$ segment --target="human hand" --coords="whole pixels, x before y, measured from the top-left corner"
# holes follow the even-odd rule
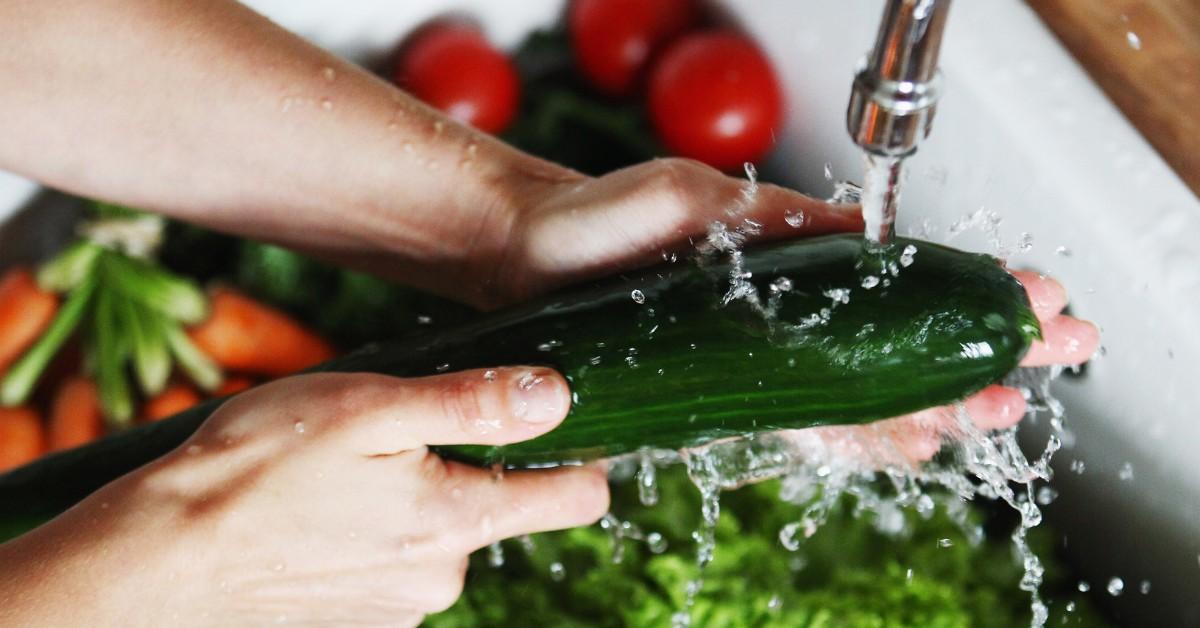
[[[70,616],[38,616],[41,625],[261,625],[269,623],[417,625],[425,614],[449,607],[461,592],[469,552],[506,537],[592,523],[608,510],[605,473],[585,467],[503,474],[445,461],[427,450],[426,444],[507,444],[548,432],[563,419],[571,402],[566,383],[559,374],[540,368],[503,368],[405,380],[369,374],[317,374],[287,378],[246,392],[226,403],[178,450],[99,491],[63,516],[17,541],[58,552],[62,574],[45,580],[60,593],[48,603]],[[72,586],[93,591],[100,582],[116,615],[97,618],[94,606],[69,603]],[[25,595],[0,615],[19,623],[21,606],[39,598]]]
[[[865,425],[820,427],[796,431],[790,434],[797,443],[809,448],[818,447],[844,458],[848,457],[876,464],[916,464],[932,458],[946,439],[957,433],[957,408],[944,406]],[[1092,357],[1099,345],[1099,331],[1092,323],[1061,314],[1067,303],[1067,291],[1054,279],[1032,272],[1015,270],[1014,275],[1024,285],[1042,329],[1043,340],[1035,341],[1021,363],[1023,367],[1082,364]],[[981,430],[1005,429],[1016,425],[1026,413],[1026,402],[1019,390],[999,385],[991,385],[964,401],[965,409],[975,427]]]
[[[692,251],[714,221],[726,222],[733,229],[749,218],[762,226],[755,240],[861,231],[863,222],[857,205],[834,205],[776,185],[759,184],[752,194],[747,179],[731,177],[696,161],[664,157],[593,178],[578,174],[537,177],[538,183],[525,188],[516,198],[520,211],[514,218],[502,261],[488,265],[492,273],[486,283],[492,287],[486,304],[493,305],[518,301],[572,282],[661,261],[663,253]],[[803,216],[797,227],[785,220],[785,216]]]

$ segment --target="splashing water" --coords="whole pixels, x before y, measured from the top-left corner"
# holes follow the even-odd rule
[[[1024,572],[1018,587],[1030,594],[1031,627],[1043,627],[1050,611],[1038,593],[1044,574],[1042,563],[1027,543],[1027,532],[1043,520],[1039,506],[1045,506],[1056,495],[1045,483],[1051,480],[1050,458],[1060,447],[1065,418],[1062,405],[1050,395],[1049,383],[1063,371],[1057,368],[1025,368],[1013,374],[1005,384],[1023,390],[1032,415],[1048,415],[1051,432],[1041,453],[1028,459],[1017,444],[1017,428],[986,432],[977,428],[962,404],[944,411],[939,428],[943,446],[938,459],[914,467],[884,425],[872,424],[839,431],[805,430],[783,431],[721,441],[683,452],[636,453],[640,483],[647,461],[681,460],[702,497],[702,523],[693,535],[698,576],[686,585],[684,606],[671,618],[673,627],[691,626],[690,611],[703,586],[703,572],[718,550],[715,532],[720,513],[720,492],[771,478],[781,479],[780,499],[802,507],[796,520],[780,528],[779,539],[783,550],[800,551],[806,539],[818,533],[833,509],[848,495],[856,502],[856,515],[871,515],[874,527],[884,534],[903,538],[910,530],[905,509],[927,518],[940,506],[958,525],[968,546],[977,546],[984,541],[983,527],[971,522],[967,501],[978,498],[1003,501],[1016,511],[1020,520],[1011,537],[1016,557]],[[650,538],[610,514],[601,524],[618,540],[638,536],[644,541]],[[950,547],[958,542],[945,537],[937,541],[938,547]],[[614,561],[623,555],[614,541]]]

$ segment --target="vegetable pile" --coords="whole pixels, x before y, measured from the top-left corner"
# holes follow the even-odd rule
[[[797,518],[803,507],[779,500],[779,483],[771,481],[724,494],[715,559],[705,570],[703,587],[692,610],[693,625],[706,627],[873,628],[1011,627],[1029,624],[1028,596],[1017,587],[1022,573],[998,524],[978,547],[967,543],[961,530],[940,509],[927,519],[908,512],[906,533],[899,536],[878,531],[872,515],[855,516],[849,500],[833,511],[828,521],[794,553],[784,549],[777,538],[780,529]],[[621,563],[615,565],[612,536],[597,526],[535,536],[531,552],[518,541],[506,541],[502,568],[491,567],[485,554],[474,556],[463,598],[447,612],[429,617],[424,624],[432,628],[466,628],[492,626],[670,626],[672,614],[682,608],[685,584],[698,575],[689,532],[699,525],[700,504],[697,492],[678,467],[660,471],[660,502],[650,509],[638,504],[633,482],[614,486],[614,511],[627,517],[647,535],[657,532],[664,536],[667,550],[657,554],[638,541],[624,540]],[[1073,590],[1065,569],[1052,559],[1052,533],[1037,528],[1032,539],[1047,568],[1043,592],[1055,601],[1047,626],[1105,626],[1084,595]]]
[[[206,397],[222,397],[250,387],[256,379],[281,376],[313,366],[334,356],[332,345],[287,315],[220,285],[207,294],[192,279],[161,267],[153,257],[162,232],[162,219],[112,205],[95,204],[81,230],[83,237],[34,271],[23,267],[10,268],[0,279],[0,322],[0,350],[0,471],[23,465],[46,453],[85,445],[112,431],[173,416],[200,403]]]

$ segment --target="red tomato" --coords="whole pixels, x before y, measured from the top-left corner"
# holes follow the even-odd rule
[[[403,47],[397,65],[395,79],[397,84],[418,98],[444,112],[452,118],[471,125],[485,132],[496,133],[506,128],[516,115],[519,96],[519,80],[513,65],[505,54],[491,46],[480,31],[466,24],[442,22],[431,25],[421,30]]]
[[[598,90],[617,96],[629,94],[638,85],[648,60],[662,45],[682,32],[693,23],[697,12],[693,0],[576,0],[571,7],[568,22],[576,60],[580,70]]]
[[[687,35],[665,51],[654,67],[649,82],[648,106],[651,120],[658,134],[667,147],[678,155],[693,158],[723,170],[737,169],[745,162],[761,159],[774,144],[774,132],[782,123],[783,109],[782,90],[767,59],[754,43],[735,33],[718,31]]]

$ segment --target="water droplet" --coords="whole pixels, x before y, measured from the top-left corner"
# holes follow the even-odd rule
[[[823,168],[823,174],[826,181],[833,181],[832,163],[826,161]]]
[[[282,562],[277,562],[272,567],[272,571],[281,572],[285,570],[286,564]]]
[[[1122,579],[1118,577],[1112,577],[1107,584],[1106,590],[1110,595],[1115,597],[1121,595],[1124,589],[1124,583]]]
[[[794,228],[799,228],[804,224],[805,218],[805,213],[801,210],[797,210],[793,212],[786,212],[784,215],[785,222],[790,226]]]
[[[1018,249],[1022,252],[1029,252],[1033,247],[1033,237],[1031,233],[1027,232],[1022,232],[1018,241]]]
[[[1062,257],[1069,257],[1072,255],[1072,251],[1068,247],[1059,245],[1055,250],[1055,254]]]
[[[1135,33],[1129,30],[1126,34],[1126,39],[1128,46],[1134,50],[1141,50],[1141,41],[1139,36]]]
[[[499,568],[503,566],[505,562],[504,550],[500,542],[498,541],[488,545],[488,564],[494,568]]]
[[[633,289],[630,294],[632,299],[635,303],[641,304],[645,303],[646,299],[645,295],[642,291],[638,289]]]
[[[1131,463],[1125,462],[1121,467],[1118,473],[1118,478],[1122,481],[1132,481],[1134,477],[1134,472]]]
[[[777,594],[770,597],[767,603],[767,609],[770,611],[776,611],[781,608],[782,604],[781,598]]]
[[[322,98],[320,102],[321,108],[327,111],[332,111],[334,107],[334,104],[332,100],[328,98]]]
[[[523,391],[528,391],[544,381],[543,377],[534,375],[533,373],[526,373],[517,381],[518,388]]]
[[[306,428],[303,422],[298,420],[294,422],[293,427],[294,432],[298,434],[305,434]]]
[[[537,350],[543,352],[548,352],[558,347],[562,346],[562,341],[558,340],[552,340],[545,342],[538,345]]]
[[[647,535],[646,540],[647,546],[651,553],[660,554],[666,551],[667,547],[667,542],[663,535],[657,532],[652,532]]]
[[[440,120],[435,120],[433,124],[433,128],[435,135],[440,135],[444,130],[444,122]]]
[[[901,267],[909,267],[914,261],[915,254],[919,251],[916,246],[910,244],[905,246],[905,247],[902,251],[899,261]]]
[[[791,522],[782,527],[779,533],[779,539],[784,548],[790,551],[796,551],[800,548],[801,542],[799,534],[802,523],[798,522]]]
[[[485,380],[491,382],[496,380],[497,376],[497,370],[488,369],[483,372],[483,376]]]
[[[788,277],[779,277],[769,285],[770,292],[777,293],[788,292],[793,289],[793,283]]]
[[[441,373],[448,371],[452,366],[448,363],[442,363],[435,368],[436,372]]]
[[[1077,590],[1082,593],[1086,593],[1086,592],[1090,591],[1090,584],[1085,581],[1080,581],[1077,586]]]
[[[335,69],[331,67],[326,67],[322,69],[322,76],[326,81],[331,82],[335,80],[337,75]]]
[[[428,325],[432,324],[433,320],[431,317],[423,315],[419,315],[416,320],[417,324],[422,325]]]
[[[549,569],[550,579],[555,582],[560,582],[564,580],[566,575],[565,566],[560,562],[557,561],[550,564]]]
[[[651,451],[642,451],[639,456],[639,468],[636,475],[640,503],[645,506],[652,506],[658,503],[659,497],[657,481],[657,470]]]
[[[1086,466],[1083,460],[1075,459],[1070,462],[1069,468],[1071,472],[1082,475],[1085,471]]]
[[[951,539],[947,538],[939,538],[936,545],[940,548],[947,548],[952,547],[953,543]]]
[[[758,173],[755,166],[750,162],[744,162],[743,166],[746,177],[751,186],[757,184]]]
[[[867,289],[871,289],[878,285],[880,281],[879,277],[872,275],[868,275],[863,279],[861,284],[863,288]]]
[[[1142,595],[1146,595],[1150,593],[1151,587],[1151,582],[1148,580],[1142,580],[1139,585],[1139,591]]]
[[[1073,601],[1069,601],[1064,608],[1067,613],[1073,613],[1076,608],[1076,603]]]
[[[1039,505],[1046,506],[1052,503],[1057,497],[1059,493],[1049,486],[1043,486],[1038,489],[1036,496],[1036,500]]]

